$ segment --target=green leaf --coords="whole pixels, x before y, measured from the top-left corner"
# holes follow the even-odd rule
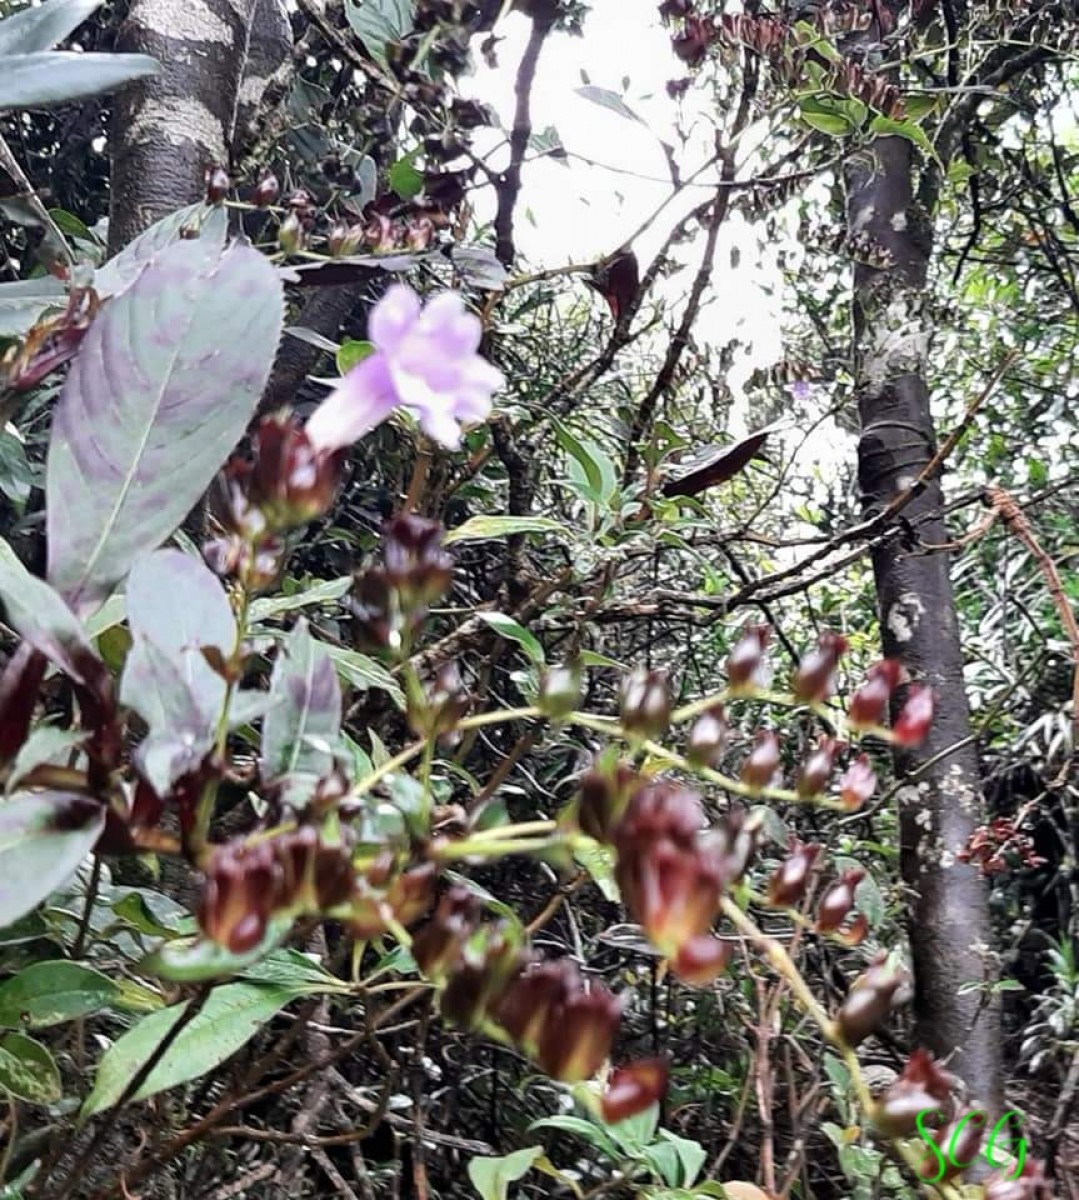
[[[842,99],[823,95],[804,97],[799,104],[799,114],[803,120],[813,128],[830,136],[840,137],[848,135],[859,129],[868,115],[867,107],[859,101],[851,99]]]
[[[343,376],[359,363],[374,353],[375,347],[371,342],[365,340],[347,339],[336,351],[335,359],[338,372]]]
[[[108,977],[95,970],[66,959],[34,963],[0,985],[0,1026],[11,1028],[42,1028],[91,1014],[112,1004],[119,997],[119,989]]]
[[[372,658],[344,647],[326,646],[327,651],[341,680],[351,687],[361,690],[379,689],[388,693],[400,709],[404,707],[404,696],[400,686],[386,668]]]
[[[33,909],[53,891],[65,884],[92,849],[104,826],[105,808],[85,797],[54,792],[19,795],[0,805],[0,928],[8,926]]]
[[[930,158],[939,163],[940,161],[936,151],[925,132],[914,120],[896,120],[878,114],[872,121],[869,128],[872,134],[879,137],[896,136],[904,138],[919,148]]]
[[[706,1150],[697,1142],[680,1136],[666,1129],[659,1129],[658,1137],[671,1145],[677,1153],[681,1170],[678,1178],[672,1181],[679,1186],[688,1187],[694,1184],[707,1157]]]
[[[352,989],[349,984],[333,975],[309,956],[296,949],[284,948],[273,952],[261,961],[243,971],[244,978],[292,989],[299,995],[310,995],[324,993],[351,994]]]
[[[56,226],[67,236],[87,243],[92,246],[99,245],[98,240],[89,228],[75,215],[61,208],[54,208],[49,210],[49,214]]]
[[[349,24],[372,58],[383,67],[387,67],[385,48],[388,43],[399,41],[412,30],[414,17],[414,0],[345,0],[345,13]]]
[[[325,647],[312,637],[306,620],[302,617],[280,648],[271,678],[270,695],[273,704],[263,723],[261,746],[263,776],[267,781],[286,783],[292,802],[309,796],[318,780],[330,773],[334,764],[334,751],[340,735],[342,701],[340,686],[332,660]]]
[[[552,519],[541,517],[489,516],[481,515],[470,518],[460,525],[448,531],[443,538],[443,545],[449,545],[457,542],[495,539],[521,533],[551,533],[572,541],[573,534],[567,527]]]
[[[593,840],[582,836],[574,840],[574,858],[586,871],[607,901],[616,903],[620,901],[620,893],[614,877],[614,853],[612,849]]]
[[[24,443],[11,428],[0,429],[0,491],[21,510],[29,498],[32,487],[35,481],[35,475],[27,457]]]
[[[283,314],[282,281],[268,260],[248,245],[234,244],[219,260],[215,245],[201,239],[177,241],[151,260],[131,286],[102,309],[87,332],[54,411],[47,466],[46,496],[49,581],[83,613],[101,603],[142,554],[157,547],[179,524],[206,491],[222,461],[244,432],[264,389],[280,338]]]
[[[175,981],[187,983],[208,981],[241,974],[280,943],[291,928],[292,920],[286,919],[272,922],[260,944],[244,954],[233,954],[217,943],[203,936],[171,938],[139,964],[142,972]]]
[[[681,1181],[682,1169],[680,1158],[674,1147],[668,1144],[656,1143],[643,1148],[637,1153],[648,1162],[655,1174],[663,1183],[676,1188]]]
[[[606,1127],[608,1132],[617,1144],[630,1156],[636,1155],[653,1141],[658,1126],[659,1114],[659,1104],[653,1104],[642,1112]]]
[[[59,1100],[62,1094],[61,1080],[56,1064],[47,1048],[35,1040],[18,1032],[10,1032],[0,1035],[0,1091],[5,1090],[18,1099],[37,1104],[49,1104]]]
[[[5,58],[0,73],[0,111],[6,110],[47,107],[113,90],[131,81],[158,73],[159,65],[155,59],[139,54],[125,54],[83,53],[51,51],[16,55]]]
[[[36,8],[26,7],[0,21],[0,57],[19,54],[27,54],[51,50],[72,33],[100,6],[103,0],[49,0]]]
[[[586,85],[573,90],[579,95],[588,100],[605,108],[628,120],[641,124],[645,124],[641,117],[625,103],[624,99],[616,92],[594,85]]]
[[[249,610],[249,620],[252,624],[303,608],[319,605],[330,605],[346,594],[351,588],[353,581],[350,575],[320,582],[305,590],[288,595],[260,598],[253,601]]]
[[[904,96],[903,102],[907,120],[918,121],[938,109],[940,102],[940,97],[928,94],[912,94]]]
[[[401,157],[389,167],[387,178],[390,188],[403,200],[410,200],[419,194],[423,188],[423,174],[415,167],[412,154]]]
[[[532,633],[518,622],[504,613],[478,612],[477,617],[486,623],[501,636],[515,642],[521,646],[533,664],[540,665],[544,664],[545,658],[543,647]]]
[[[34,279],[0,284],[0,338],[22,337],[49,308],[59,309],[65,304],[66,289],[61,282],[48,274]]]
[[[483,1200],[506,1200],[508,1185],[522,1178],[544,1154],[542,1145],[524,1148],[500,1157],[473,1157],[468,1164],[469,1179]]]
[[[619,1149],[603,1127],[585,1119],[569,1115],[557,1115],[532,1122],[528,1127],[529,1131],[541,1128],[550,1128],[575,1134],[587,1143],[600,1150],[610,1158],[616,1160],[622,1158]]]
[[[213,990],[199,1013],[183,1028],[132,1097],[135,1102],[202,1076],[232,1056],[299,993],[294,989],[251,983],[234,983]],[[110,1047],[100,1062],[94,1086],[81,1111],[81,1121],[112,1107],[119,1101],[133,1076],[141,1069],[186,1010],[186,1002],[157,1011],[139,1021]]]

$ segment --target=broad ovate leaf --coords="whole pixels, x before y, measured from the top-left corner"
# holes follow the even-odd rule
[[[94,273],[94,289],[102,296],[119,294],[137,279],[147,264],[180,240],[197,240],[210,261],[216,261],[224,250],[228,231],[228,215],[225,207],[198,202],[169,214],[144,231]]]
[[[263,775],[268,781],[284,783],[291,799],[306,799],[317,781],[333,769],[334,749],[339,740],[342,706],[341,691],[333,661],[325,648],[312,637],[306,620],[301,619],[280,648],[271,679],[270,695],[275,702],[264,719],[261,746]]]
[[[59,1070],[49,1050],[39,1042],[19,1032],[0,1032],[0,1093],[7,1092],[18,1099],[37,1104],[50,1104],[60,1099],[62,1092]]]
[[[122,995],[119,986],[101,972],[68,960],[55,960],[33,963],[0,985],[0,1028],[43,1028],[92,1014],[116,1001]]]
[[[250,983],[235,983],[213,989],[198,1013],[185,1025],[130,1099],[141,1100],[196,1078],[217,1067],[247,1043],[276,1013],[299,994],[296,989]],[[92,1091],[81,1110],[82,1120],[114,1106],[122,1097],[131,1079],[144,1065],[183,1015],[188,1004],[180,1003],[150,1014],[121,1036],[103,1056]]]
[[[226,659],[233,651],[237,635],[236,620],[220,580],[198,559],[173,549],[161,549],[138,559],[127,581],[126,602],[129,625],[134,639],[145,638],[170,655],[200,711],[211,721],[220,715],[227,688],[225,680],[209,665],[202,651],[204,647],[216,648]]]
[[[508,1185],[521,1179],[545,1155],[542,1145],[524,1148],[499,1157],[475,1156],[468,1163],[468,1173],[470,1181],[482,1200],[507,1200]]]
[[[48,579],[83,614],[101,603],[141,554],[160,545],[199,500],[252,417],[267,380],[282,329],[283,302],[281,281],[267,260],[250,246],[236,244],[214,262],[201,238],[170,245],[147,264],[135,281],[101,311],[87,334],[64,385],[54,418],[47,465]]]
[[[19,794],[0,805],[0,928],[8,926],[33,909],[52,892],[67,882],[93,847],[104,826],[105,811],[103,806],[84,796],[53,792]]]

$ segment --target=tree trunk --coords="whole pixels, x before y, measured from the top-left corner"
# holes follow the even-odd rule
[[[998,1007],[984,988],[963,991],[963,984],[991,984],[996,976],[986,882],[977,870],[958,861],[957,854],[984,819],[979,765],[963,681],[962,649],[946,553],[910,556],[900,539],[890,539],[873,553],[884,653],[901,659],[912,680],[928,683],[936,694],[936,718],[925,744],[897,754],[897,769],[909,781],[898,791],[903,879],[912,890],[910,926],[915,982],[915,1010],[919,1042],[946,1058],[966,1081],[973,1101],[994,1110],[1001,1104]],[[857,398],[860,416],[859,479],[868,512],[878,511],[912,484],[934,454],[935,438],[925,371],[930,330],[923,304],[932,237],[931,220],[917,205],[912,194],[912,146],[902,138],[879,139],[849,167],[847,215],[850,235],[891,256],[885,267],[857,264],[854,277],[854,326]],[[939,474],[904,511],[925,544],[947,542]]]
[[[289,47],[288,26],[280,0],[133,0],[117,44],[119,50],[151,54],[161,63],[161,73],[124,89],[118,100],[112,133],[110,253],[115,253],[146,228],[178,207],[198,201],[205,192],[205,170],[212,165],[229,166],[240,103],[250,112],[274,71],[273,53],[266,53],[276,40],[279,64]]]

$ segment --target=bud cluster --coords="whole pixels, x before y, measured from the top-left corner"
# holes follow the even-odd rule
[[[382,528],[382,564],[369,567],[357,576],[350,603],[357,641],[368,646],[401,651],[422,625],[429,606],[448,591],[452,577],[453,561],[441,547],[442,527],[437,523],[405,512],[389,519]],[[442,692],[454,691],[445,680]]]
[[[957,856],[960,861],[975,864],[985,876],[995,874],[1020,867],[1036,868],[1045,864],[1046,860],[1037,854],[1031,837],[1018,827],[1014,817],[997,817],[987,825],[979,826],[970,836],[966,844],[959,852]]]
[[[222,533],[204,546],[204,555],[218,574],[239,576],[253,589],[267,586],[277,576],[285,548],[281,534],[324,513],[331,506],[341,478],[342,457],[313,447],[303,429],[289,416],[278,414],[262,418],[252,436],[250,456],[235,455],[217,479],[211,496],[212,511]]]

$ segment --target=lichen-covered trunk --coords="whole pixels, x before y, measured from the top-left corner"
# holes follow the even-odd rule
[[[119,49],[150,54],[162,64],[160,74],[124,89],[117,104],[111,139],[112,174],[109,243],[114,253],[161,217],[202,197],[206,168],[230,163],[238,112],[254,103],[288,49],[288,26],[281,0],[132,0],[119,40]]]
[[[963,679],[962,647],[949,571],[948,553],[911,554],[900,538],[882,542],[873,555],[884,652],[901,660],[912,679],[932,686],[938,703],[933,728],[925,744],[897,755],[897,768],[905,782],[898,793],[903,878],[911,890],[910,936],[915,976],[915,1011],[919,1041],[938,1055],[948,1057],[978,1103],[994,1109],[1000,1104],[999,1015],[988,989],[995,978],[986,880],[956,857],[983,818],[980,771]],[[857,263],[854,280],[854,324],[857,391],[860,418],[859,479],[868,513],[879,511],[916,480],[936,451],[926,374],[930,326],[923,302],[932,237],[930,218],[916,206],[912,193],[912,146],[901,138],[874,140],[871,153],[860,156],[848,171],[848,229],[852,238],[889,257],[883,267]],[[947,542],[939,473],[904,511],[924,544]]]

